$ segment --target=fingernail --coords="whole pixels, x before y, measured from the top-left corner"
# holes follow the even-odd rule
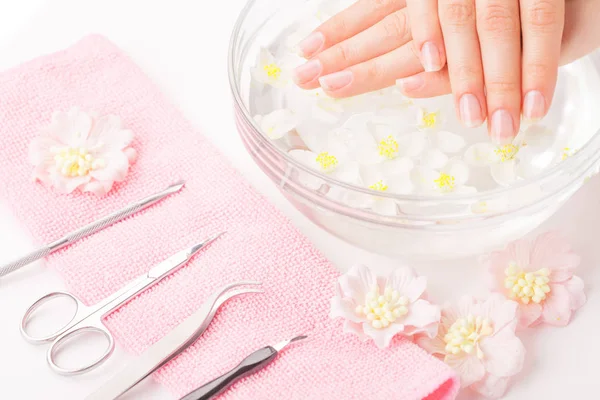
[[[498,144],[502,144],[501,145],[509,143],[513,140],[514,136],[514,124],[513,119],[509,112],[505,110],[498,110],[493,114],[491,124],[491,132],[492,140]]]
[[[396,80],[396,84],[400,86],[401,90],[405,92],[412,92],[416,91],[424,85],[424,80],[422,76],[418,75],[413,76],[404,78]]]
[[[292,78],[296,84],[303,84],[312,81],[318,77],[322,72],[322,64],[319,60],[311,60],[304,64],[294,69],[293,73]]]
[[[352,71],[341,71],[328,75],[324,76],[318,79],[323,89],[330,91],[335,91],[340,89],[348,85],[352,82],[353,76]]]
[[[307,37],[303,40],[297,45],[300,55],[304,57],[309,57],[318,51],[323,46],[324,42],[324,35],[320,32],[313,32]]]
[[[426,42],[421,49],[421,55],[423,67],[426,72],[431,72],[438,71],[442,68],[441,61],[440,53],[437,47],[434,43],[430,42]]]
[[[481,125],[483,121],[482,111],[480,103],[476,96],[472,94],[464,94],[461,98],[459,104],[460,116],[463,123],[466,127],[472,128]]]
[[[546,103],[544,97],[540,91],[532,90],[526,94],[524,101],[523,112],[525,118],[529,121],[536,121],[544,117],[546,110]]]

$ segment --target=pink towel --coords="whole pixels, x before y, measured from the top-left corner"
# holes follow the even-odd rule
[[[194,346],[154,374],[175,396],[184,394],[237,364],[244,356],[257,349],[303,333],[313,340],[298,344],[264,370],[243,380],[222,396],[226,399],[408,399],[454,399],[458,384],[451,370],[410,342],[398,338],[389,349],[381,350],[342,332],[341,322],[329,319],[329,303],[338,273],[291,224],[288,220],[253,189],[216,149],[184,119],[144,74],[123,52],[101,36],[90,36],[67,50],[40,58],[0,75],[0,199],[6,201],[36,244],[45,243],[180,179],[188,180],[185,190],[153,207],[49,257],[48,264],[63,277],[68,288],[87,304],[97,302],[168,256],[218,231],[229,232],[180,271],[109,316],[106,322],[121,347],[134,354],[141,353],[197,308],[217,287],[239,280],[262,280],[265,294],[251,294],[229,302]],[[73,106],[103,114],[118,114],[136,135],[133,145],[140,155],[127,180],[103,199],[90,195],[60,195],[30,180],[32,169],[27,160],[27,144],[49,120],[54,110],[67,110]]]

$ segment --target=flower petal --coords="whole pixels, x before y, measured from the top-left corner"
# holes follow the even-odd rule
[[[448,156],[441,151],[437,149],[432,149],[425,152],[421,157],[421,165],[428,168],[435,169],[440,169],[445,166],[448,161]]]
[[[111,190],[113,186],[113,182],[108,182],[104,181],[102,182],[93,180],[85,185],[82,191],[85,192],[90,192],[98,196],[103,196],[107,194]]]
[[[80,187],[86,185],[90,180],[90,176],[76,177],[65,177],[59,174],[50,174],[50,181],[55,188],[56,188],[58,192],[66,194],[70,194]]]
[[[551,325],[560,326],[565,326],[570,322],[571,314],[571,297],[569,292],[563,284],[550,284],[550,288],[551,290],[543,305],[542,317],[544,322]]]
[[[410,158],[406,157],[398,157],[393,160],[387,161],[382,164],[381,169],[382,173],[386,176],[396,175],[397,174],[410,172],[414,166],[414,162]]]
[[[91,131],[92,125],[92,118],[87,114],[74,107],[67,114],[69,125],[68,132],[61,134],[62,139],[65,139],[64,143],[72,147],[80,147],[84,145]]]
[[[491,174],[494,180],[500,185],[504,186],[508,186],[515,182],[517,179],[515,164],[515,160],[509,160],[511,161],[502,162],[491,165]]]
[[[429,353],[433,355],[445,355],[446,353],[445,349],[446,343],[442,339],[440,334],[438,331],[438,335],[432,338],[427,335],[423,334],[418,334],[415,338],[415,343]]]
[[[525,348],[521,341],[510,327],[505,327],[490,337],[486,337],[480,341],[480,347],[484,355],[484,363],[487,373],[501,377],[509,377],[514,375],[522,370],[526,353]]]
[[[426,290],[427,282],[426,277],[418,277],[410,267],[399,267],[393,271],[387,280],[387,286],[390,286],[394,290],[398,291],[401,296],[406,296],[412,304],[419,299]]]
[[[404,331],[404,325],[395,323],[390,324],[387,328],[379,329],[374,328],[368,323],[363,323],[363,330],[365,334],[371,338],[378,347],[382,349],[388,347],[394,337],[398,334]]]
[[[464,158],[466,162],[472,165],[477,166],[485,166],[499,162],[499,158],[495,152],[496,148],[493,144],[488,142],[478,143],[471,146],[465,151]]]
[[[354,334],[358,336],[360,340],[364,341],[368,341],[368,336],[365,335],[363,331],[363,323],[357,323],[352,321],[346,320],[344,324],[343,331],[345,333],[349,333]]]
[[[412,132],[410,133],[396,136],[396,140],[399,145],[399,153],[407,157],[416,157],[422,154],[425,149],[427,145],[427,140],[425,135],[421,132]]]
[[[127,174],[129,167],[129,161],[125,153],[118,151],[120,152],[114,152],[102,154],[101,157],[105,164],[103,168],[92,170],[89,175],[93,178],[100,181],[115,182],[120,182],[124,180]]]
[[[586,302],[586,295],[584,291],[584,283],[582,279],[577,276],[574,276],[566,282],[562,283],[570,295],[570,304],[571,310],[576,310],[582,307]]]
[[[524,328],[536,325],[539,321],[542,314],[542,305],[531,302],[528,304],[520,304],[518,314],[518,325],[520,328]]]
[[[432,193],[436,191],[436,186],[434,181],[439,178],[440,174],[439,172],[429,168],[419,166],[414,168],[411,172],[411,179],[416,190],[425,193]]]
[[[507,246],[506,251],[509,263],[514,261],[518,267],[526,269],[531,265],[530,261],[531,255],[531,245],[529,241],[525,239],[519,239],[512,242]],[[508,264],[504,267],[508,267]]]
[[[54,139],[50,137],[44,136],[37,136],[31,140],[28,151],[28,155],[29,161],[32,165],[36,166],[41,165],[47,163],[54,163],[53,156],[51,149],[55,147],[62,147],[60,143]]]
[[[331,174],[334,178],[344,182],[356,184],[359,182],[359,167],[358,163],[352,162],[347,162],[342,164],[334,170]]]
[[[431,339],[437,335],[437,324],[441,317],[441,311],[439,306],[434,305],[423,299],[419,299],[409,306],[409,312],[401,322],[408,328],[410,327],[417,328],[411,330],[411,334],[421,332],[425,332]],[[434,325],[432,330],[428,330],[432,325]]]
[[[342,318],[354,322],[361,323],[365,320],[355,313],[355,302],[348,298],[333,297],[331,300],[330,317],[335,319],[336,318]]]
[[[457,159],[453,159],[448,162],[443,169],[443,173],[444,172],[454,177],[455,185],[459,187],[463,185],[468,181],[469,177],[469,169],[468,165],[464,162]]]
[[[518,309],[518,303],[507,299],[500,294],[494,293],[487,298],[481,305],[480,312],[482,317],[489,317],[493,322],[494,332],[498,332],[509,327],[514,332],[517,322],[516,318]]]
[[[413,193],[413,186],[410,174],[399,174],[387,179],[387,183],[390,189],[388,189],[391,193],[407,195]]]
[[[475,355],[470,356],[457,357],[451,356],[446,356],[445,361],[448,365],[456,371],[461,381],[461,387],[465,388],[483,379],[486,373],[484,365]]]
[[[109,115],[98,118],[95,122],[87,139],[86,146],[94,148],[97,151],[116,151],[123,150],[131,144],[134,136],[130,130],[123,129],[121,120],[118,116],[112,115]]]
[[[503,397],[507,390],[509,381],[509,378],[503,377],[499,377],[492,375],[488,374],[480,381],[470,386],[472,390],[478,393],[487,399],[499,399]]]
[[[547,268],[551,270],[550,278],[552,282],[562,282],[571,278],[575,269],[580,264],[580,258],[577,254],[573,253],[569,244],[558,232],[552,231],[538,236],[532,246],[531,255],[531,266],[536,269]]]
[[[448,153],[455,153],[461,150],[466,144],[464,138],[458,135],[451,132],[445,131],[440,131],[435,134],[436,147],[443,152]]]
[[[298,117],[292,110],[286,109],[278,109],[262,117],[259,122],[261,129],[265,135],[274,140],[276,140],[282,137],[292,130],[295,129],[298,124]]]

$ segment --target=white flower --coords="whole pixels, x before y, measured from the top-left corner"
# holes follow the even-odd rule
[[[312,169],[338,180],[349,183],[357,183],[358,179],[358,164],[348,159],[347,155],[342,153],[331,153],[327,151],[323,151],[318,153],[308,150],[291,150],[289,154],[302,163]],[[300,178],[301,182],[307,186],[314,189],[319,189],[323,182],[320,179],[301,173]]]
[[[34,178],[46,184],[55,187],[60,193],[71,193],[78,189],[84,192],[92,192],[98,195],[103,195],[110,191],[114,182],[124,181],[131,163],[136,159],[136,151],[129,147],[133,139],[133,133],[123,128],[121,121],[117,116],[111,115],[98,118],[74,108],[67,113],[61,112],[53,113],[51,124],[41,131],[41,135],[33,139],[29,148],[29,160],[35,167]]]
[[[254,116],[255,121],[259,124],[261,131],[271,139],[275,140],[281,138],[289,132],[296,128],[299,122],[298,116],[292,111],[288,109],[280,109],[263,116],[259,115]]]
[[[361,166],[359,171],[362,185],[376,192],[399,194],[408,194],[412,193],[413,187],[410,176],[410,172],[413,167],[413,163],[411,159],[407,158],[401,158],[394,162],[377,164],[366,166]],[[363,208],[369,208],[378,213],[384,215],[397,215],[397,204],[392,198],[379,197],[375,194],[369,196],[365,195],[361,195],[360,200],[362,200],[359,206]]]
[[[499,145],[488,142],[474,144],[465,151],[464,158],[469,164],[476,166],[489,166],[493,178],[499,185],[508,186],[520,178],[526,178],[534,176],[550,165],[554,163],[557,157],[556,152],[551,149],[554,136],[552,131],[541,126],[535,125],[522,132],[510,144]]]
[[[364,340],[372,339],[377,346],[381,348],[388,347],[396,335],[410,336],[420,333],[427,337],[432,338],[437,335],[437,328],[440,318],[440,308],[423,299],[427,283],[425,277],[416,276],[410,268],[399,268],[387,277],[377,277],[366,267],[362,265],[356,265],[339,278],[336,287],[336,295],[331,302],[331,317],[345,319],[344,331],[357,335]]]
[[[400,130],[389,125],[378,124],[374,126],[374,136],[377,144],[376,151],[378,161],[388,161],[392,162],[398,158],[409,157],[417,157],[422,154],[427,145],[427,139],[421,132],[401,133]],[[380,118],[378,122],[383,122]]]
[[[453,109],[453,103],[451,100],[451,96],[439,96],[439,97],[423,99],[411,99],[416,109],[416,119],[415,123],[418,129],[429,132],[436,132],[441,130],[446,122],[449,121],[454,112]]]
[[[267,48],[261,48],[257,60],[256,66],[249,69],[254,80],[277,88],[281,88],[287,86],[291,81],[291,66],[289,61],[283,60],[277,61]]]
[[[424,166],[416,167],[411,173],[416,192],[432,195],[453,193],[462,194],[472,193],[476,192],[476,188],[465,185],[469,178],[469,167],[463,162],[456,159],[451,159],[440,169],[434,169]]]

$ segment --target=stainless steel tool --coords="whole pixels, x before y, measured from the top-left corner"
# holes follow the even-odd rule
[[[93,306],[86,306],[72,294],[65,292],[54,292],[42,297],[27,310],[22,320],[20,328],[24,338],[31,343],[38,344],[52,342],[47,354],[47,361],[52,370],[63,375],[72,375],[86,372],[98,366],[110,357],[114,349],[114,338],[110,332],[104,325],[103,320],[105,316],[142,292],[176,271],[186,264],[195,254],[222,235],[218,234],[209,238],[204,241],[179,252],[160,263],[147,272],[132,281],[119,290]],[[56,361],[56,356],[61,349],[67,346],[78,336],[87,332],[94,332],[102,334],[107,339],[108,345],[104,353],[98,358],[81,367],[73,368],[61,367]],[[38,337],[29,333],[28,326],[34,314],[43,312],[38,308],[47,302],[63,297],[72,299],[76,305],[75,313],[70,322],[60,329],[50,335]]]
[[[85,237],[89,236],[129,216],[147,208],[168,196],[181,190],[184,186],[186,182],[181,181],[171,185],[164,190],[129,205],[124,208],[102,218],[66,235],[63,237],[18,259],[0,267],[0,277],[7,275],[35,261],[45,257],[58,250]]]
[[[243,361],[230,371],[184,396],[181,400],[208,400],[212,399],[220,394],[240,379],[247,376],[255,373],[270,364],[283,349],[292,343],[301,340],[306,339],[306,336],[300,336],[287,340],[273,346],[267,346],[256,351],[246,357]]]
[[[202,335],[210,324],[218,310],[225,302],[233,297],[246,293],[262,293],[260,289],[248,288],[227,292],[233,288],[245,285],[260,285],[260,282],[246,281],[241,281],[222,287],[209,297],[199,309],[169,333],[149,348],[133,362],[127,366],[98,390],[84,400],[114,400],[125,393],[162,366],[184,351]]]

